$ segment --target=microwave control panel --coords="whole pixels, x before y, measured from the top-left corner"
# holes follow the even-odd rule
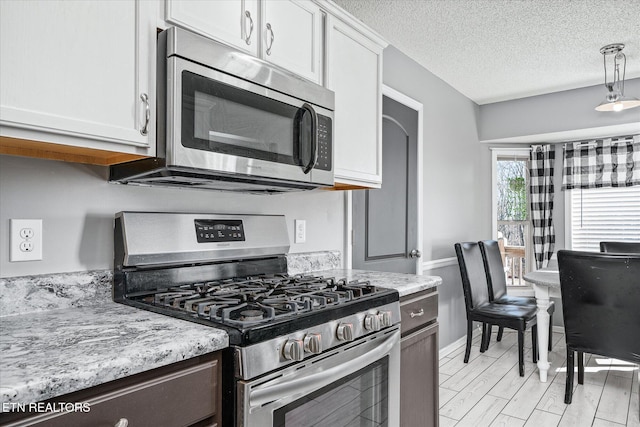
[[[317,162],[314,169],[325,170],[329,171],[332,170],[332,119],[326,116],[318,115],[318,151]]]
[[[195,222],[196,235],[198,243],[222,242],[245,241],[245,235],[242,220],[214,220],[196,219]]]

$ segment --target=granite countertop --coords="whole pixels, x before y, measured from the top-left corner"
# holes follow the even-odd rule
[[[326,277],[345,278],[349,281],[354,280],[368,280],[372,285],[387,288],[396,289],[401,297],[436,287],[442,284],[442,279],[438,276],[430,276],[409,274],[348,269],[330,269],[326,270],[314,271],[311,273]]]
[[[96,276],[90,272],[63,277],[39,276],[20,280],[0,279],[0,308],[2,328],[0,335],[0,390],[2,403],[32,403],[37,402],[222,349],[228,347],[228,335],[222,330],[146,311],[116,303],[110,300],[110,275],[101,271],[97,285],[85,276]]]
[[[2,325],[0,336],[0,391],[2,403],[34,403],[229,347],[228,336],[223,330],[153,313],[113,302],[111,298],[112,275],[110,271],[96,271],[0,279],[0,321]],[[335,251],[288,255],[289,274],[308,273],[351,280],[367,280],[375,286],[397,289],[401,297],[438,286],[443,282],[440,277],[358,270],[340,269],[340,253]]]

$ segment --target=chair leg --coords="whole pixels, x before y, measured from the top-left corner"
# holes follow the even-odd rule
[[[499,327],[497,339],[498,343],[499,342],[502,340],[504,329],[504,327]]]
[[[584,384],[584,353],[579,351],[578,353],[577,351],[577,355],[578,361],[577,359],[578,369],[578,384]]]
[[[549,331],[548,338],[549,336],[548,343],[548,351],[552,351],[552,341],[553,333],[552,335],[553,327],[553,316],[554,315],[550,314],[549,321]]]
[[[467,325],[467,337],[465,354],[464,359],[464,363],[468,363],[469,360],[471,347],[473,330],[473,322],[470,320],[468,320]]]
[[[488,349],[491,334],[492,326],[491,324],[483,323],[482,327],[483,329],[481,343],[480,352],[483,353]]]
[[[536,363],[538,359],[539,353],[538,355],[537,334],[537,324],[534,324],[531,329],[532,341],[532,357],[533,363]]]
[[[574,362],[574,351],[567,346],[567,365],[566,380],[565,393],[565,397],[564,404],[571,404],[572,400],[573,384]]]
[[[519,366],[519,374],[522,378],[524,375],[524,331],[520,330],[518,330],[518,344]]]

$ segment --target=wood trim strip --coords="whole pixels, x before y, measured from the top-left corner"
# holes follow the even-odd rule
[[[124,153],[58,144],[34,141],[8,137],[4,136],[0,136],[0,154],[55,160],[70,162],[107,166],[148,157],[141,155]]]

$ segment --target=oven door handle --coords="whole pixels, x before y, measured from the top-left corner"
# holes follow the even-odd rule
[[[397,331],[388,337],[379,345],[372,350],[347,362],[322,371],[289,381],[272,385],[258,386],[251,391],[249,399],[249,403],[251,407],[261,406],[267,403],[280,399],[285,396],[304,395],[330,384],[347,373],[355,372],[369,365],[374,361],[378,360],[390,352],[393,347],[399,342],[399,332]]]

